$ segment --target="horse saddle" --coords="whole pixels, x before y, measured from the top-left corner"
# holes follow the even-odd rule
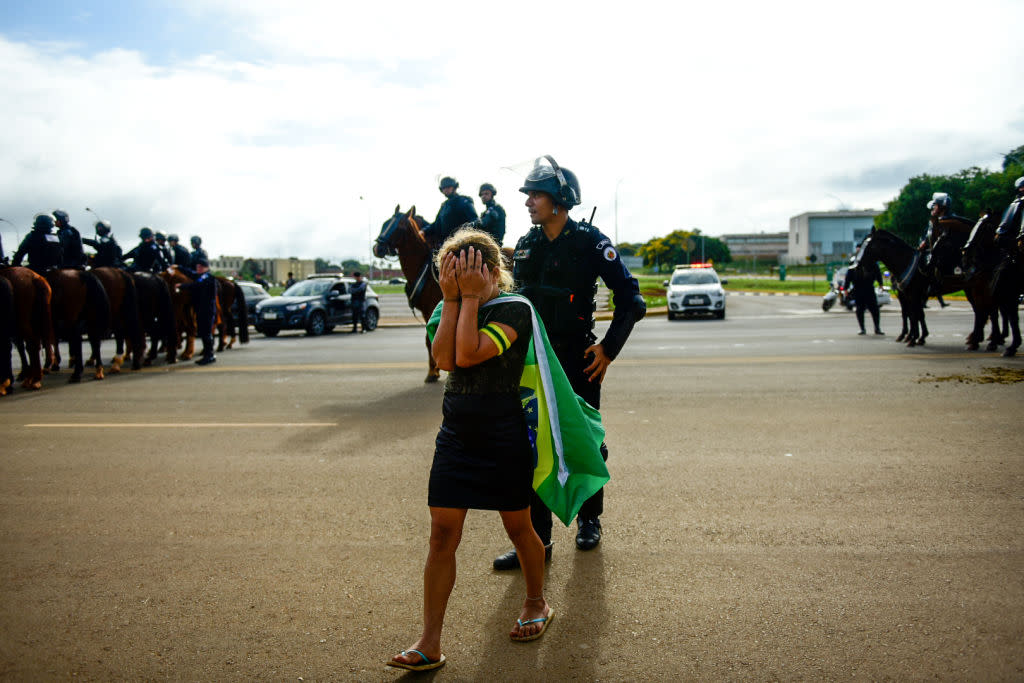
[[[439,280],[439,272],[434,262],[433,257],[425,263],[414,281],[406,282],[405,289],[410,308],[417,308],[428,280],[432,278],[435,282]]]

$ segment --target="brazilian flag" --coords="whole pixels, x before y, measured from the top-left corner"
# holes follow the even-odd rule
[[[605,434],[599,412],[576,395],[548,341],[543,325],[528,299],[519,295],[502,294],[482,306],[502,305],[508,302],[520,302],[529,305],[532,313],[532,335],[520,384],[520,394],[535,460],[533,488],[551,511],[568,527],[584,503],[611,479],[599,449]],[[432,340],[440,321],[443,301],[434,310],[427,325],[428,337]]]

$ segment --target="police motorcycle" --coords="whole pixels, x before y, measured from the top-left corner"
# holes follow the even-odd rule
[[[836,270],[830,283],[830,291],[823,296],[822,303],[822,311],[827,312],[838,303],[846,307],[846,309],[851,311],[855,308],[856,301],[852,284],[848,289],[845,284],[848,267],[843,267]],[[884,286],[875,288],[877,302],[879,307],[891,303],[892,299],[889,287]],[[890,275],[887,270],[883,275],[887,279]]]

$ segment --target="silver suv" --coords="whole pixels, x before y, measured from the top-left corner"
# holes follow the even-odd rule
[[[722,286],[729,281],[720,279],[717,273],[710,264],[677,265],[670,280],[663,281],[667,291],[667,314],[670,321],[679,316],[697,313],[709,313],[720,319],[724,319],[726,312],[725,292]]]

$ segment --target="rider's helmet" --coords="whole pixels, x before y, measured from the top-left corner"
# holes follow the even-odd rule
[[[951,196],[947,193],[943,192],[937,192],[933,194],[932,199],[928,202],[927,207],[930,211],[935,206],[942,208],[945,212],[949,212],[951,208],[952,200]]]
[[[155,239],[158,241],[164,241],[166,240],[166,236],[163,232],[159,231],[158,231],[156,232],[155,233]]]
[[[1024,192],[1024,175],[1015,181],[1015,188],[1018,193]]]
[[[175,233],[172,233],[168,234],[167,239],[170,242],[175,242],[175,243],[179,242],[179,238],[177,234]]]
[[[51,232],[55,225],[53,214],[44,213],[36,215],[34,218],[33,229],[38,231]]]
[[[52,211],[52,214],[57,221],[66,225],[68,224],[69,220],[69,215],[66,211],[59,209]]]
[[[571,208],[581,203],[581,194],[579,182],[574,173],[568,169],[560,167],[550,155],[546,155],[537,159],[533,168],[528,175],[520,191],[527,194],[531,191],[540,191],[551,195],[557,204],[567,208]]]
[[[194,249],[198,249],[202,242],[201,237],[197,236],[198,235],[193,235],[190,239],[191,244]]]
[[[141,228],[139,233],[139,237],[144,240],[154,237],[153,231],[148,227]]]
[[[101,236],[105,236],[109,234],[111,230],[111,225],[109,221],[104,220],[100,220],[96,222],[95,227],[96,234]]]
[[[441,179],[439,186],[439,190],[444,190],[445,188],[452,187],[457,189],[459,187],[459,183],[452,177],[446,176]]]
[[[490,191],[494,195],[498,194],[495,188],[491,183],[483,183],[480,187],[478,192],[478,196],[486,190]]]

